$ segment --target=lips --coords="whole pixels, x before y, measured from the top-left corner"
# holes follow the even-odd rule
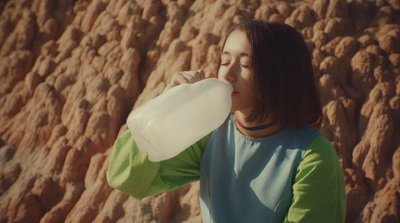
[[[239,92],[235,90],[234,90],[231,95],[232,96],[237,95]]]

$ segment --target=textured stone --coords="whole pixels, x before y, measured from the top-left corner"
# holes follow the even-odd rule
[[[324,114],[320,131],[332,142],[338,154],[345,178],[348,202],[346,222],[398,222],[400,218],[400,56],[400,3],[395,0],[370,1],[366,0],[266,1],[228,1],[216,0],[195,1],[191,0],[165,1],[96,0],[82,1],[61,0],[56,2],[49,0],[8,0],[0,3],[0,222],[166,222],[202,222],[199,204],[199,181],[173,191],[138,200],[110,188],[106,181],[106,172],[113,143],[118,135],[127,129],[126,118],[131,111],[161,93],[176,71],[204,68],[208,76],[217,75],[219,54],[225,35],[232,25],[253,18],[284,22],[296,28],[304,37],[312,53],[312,61]]]

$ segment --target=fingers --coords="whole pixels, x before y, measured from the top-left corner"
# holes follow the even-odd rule
[[[189,83],[189,82],[186,78],[182,73],[178,73],[174,74],[174,75],[170,83],[170,84],[172,87],[175,86],[185,83]]]
[[[185,71],[187,72],[182,72],[182,74],[186,79],[188,82],[189,83],[193,83],[201,80],[204,79],[204,71],[202,75],[199,71]]]
[[[204,71],[201,68],[200,70],[194,71],[184,71],[176,73],[174,75],[170,83],[171,86],[175,86],[185,83],[191,84],[189,83],[194,83],[203,79],[205,79],[206,75]]]

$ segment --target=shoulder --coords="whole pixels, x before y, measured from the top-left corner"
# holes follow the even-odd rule
[[[303,161],[316,161],[320,160],[329,161],[327,160],[336,161],[337,159],[337,154],[335,149],[328,139],[321,135],[318,135],[311,141],[306,150],[303,157]]]
[[[338,172],[341,170],[338,157],[336,152],[332,144],[323,136],[319,135],[313,139],[307,148],[304,154],[301,162],[298,168],[295,181],[299,184],[297,189],[304,189],[309,187],[318,188],[331,187],[336,184],[330,184],[332,180],[335,180],[340,173]]]

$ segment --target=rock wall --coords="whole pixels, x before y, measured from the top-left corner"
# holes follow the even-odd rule
[[[302,33],[310,49],[323,107],[324,117],[321,131],[335,146],[344,172],[348,199],[347,222],[400,222],[400,3],[396,0],[328,0],[304,1],[206,0],[202,1],[184,0],[173,1],[169,0],[9,0],[0,2],[0,218],[0,222],[201,222],[198,200],[199,184],[194,183],[174,191],[139,200],[130,197],[109,187],[105,175],[112,146],[118,134],[127,129],[125,123],[127,116],[132,109],[161,93],[174,72],[201,68],[216,73],[218,56],[223,37],[231,25],[253,18],[284,22],[293,26]]]

